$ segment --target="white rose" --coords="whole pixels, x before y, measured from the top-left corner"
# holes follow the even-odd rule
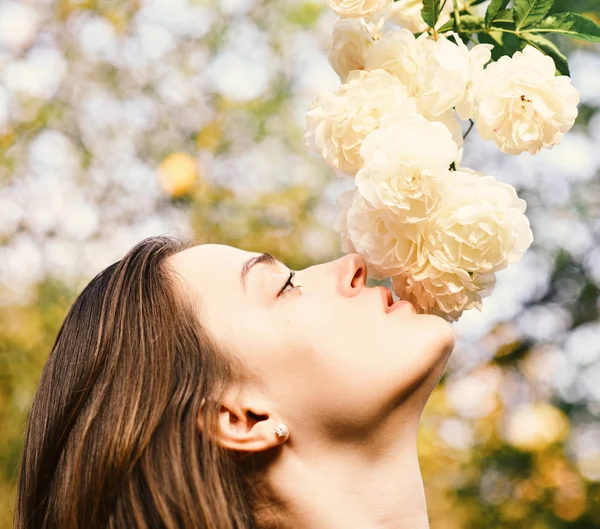
[[[423,4],[422,0],[396,0],[388,9],[387,15],[398,25],[409,30],[413,33],[420,33],[426,31],[428,26],[424,21],[421,15]],[[440,27],[451,19],[454,7],[452,0],[447,0],[442,7],[436,27]],[[459,10],[464,8],[467,2],[463,0],[459,0],[458,3]]]
[[[328,58],[331,65],[344,83],[349,73],[354,70],[361,70],[365,69],[365,58],[367,53],[373,42],[373,39],[366,26],[362,21],[355,19],[348,19],[342,18],[337,20],[334,25],[331,45],[328,51]]]
[[[573,125],[578,113],[577,107],[580,97],[578,90],[573,87],[568,76],[555,76],[555,65],[552,59],[531,46],[526,46],[523,51],[516,52],[512,57],[503,57],[485,69],[475,88],[475,120],[478,132],[482,138],[494,141],[503,152],[511,154],[519,154],[525,151],[536,155],[542,147],[549,149],[558,144],[564,135]]]
[[[438,269],[459,268],[468,272],[480,274],[499,271],[520,260],[533,241],[533,236],[528,218],[525,216],[526,202],[518,197],[515,188],[488,175],[479,175],[472,172],[458,171],[451,173],[448,189],[436,212],[435,216],[428,226],[426,238],[430,254],[428,258]]]
[[[418,98],[420,89],[420,82],[419,69],[422,64],[422,59],[420,53],[420,48],[413,34],[406,29],[398,29],[387,33],[371,45],[366,54],[365,67],[369,71],[380,67],[399,79],[406,89],[409,96]],[[421,108],[421,112],[428,120],[440,122],[447,126],[459,150],[455,162],[458,166],[462,160],[463,148],[463,140],[461,123],[457,120],[455,111],[451,108],[439,115],[430,115]]]
[[[380,68],[395,76],[403,83],[409,96],[417,98],[419,111],[428,116],[439,116],[456,106],[461,119],[469,119],[473,116],[474,85],[482,74],[484,65],[490,60],[492,45],[481,44],[469,49],[460,39],[450,40],[441,35],[435,40],[426,34],[416,39],[408,29],[398,29],[385,34],[368,49],[365,56],[365,68],[369,70]]]
[[[419,88],[418,93],[418,107],[421,112],[428,115],[440,115],[459,104],[460,113],[468,114],[469,104],[472,99],[472,81],[473,77],[477,78],[485,63],[489,61],[491,45],[479,44],[470,49],[465,46],[460,39],[456,42],[440,35],[436,40],[424,34],[416,40],[420,50]]]
[[[412,302],[419,312],[436,314],[455,322],[464,310],[475,308],[482,310],[482,298],[490,294],[495,284],[495,273],[518,261],[534,240],[528,219],[525,215],[526,203],[518,197],[514,188],[487,175],[479,175],[467,169],[449,173],[444,194],[423,230],[425,242],[421,246],[421,254],[426,261],[418,268],[407,268],[393,278],[393,288],[397,295]]]
[[[420,33],[426,30],[428,26],[424,21],[421,15],[423,4],[422,0],[396,0],[388,9],[388,16],[398,25],[408,30],[413,33]]]
[[[359,18],[367,17],[385,9],[393,0],[330,0],[330,6],[340,17]]]
[[[413,34],[408,29],[398,29],[385,34],[368,49],[365,58],[365,69],[372,70],[380,68],[385,70],[399,79],[405,87],[409,97],[418,94],[418,77],[420,58],[416,40]]]
[[[454,142],[458,149],[454,162],[456,167],[460,166],[463,157],[464,145],[464,141],[462,127],[460,122],[457,118],[456,113],[452,108],[438,116],[425,116],[428,120],[441,123],[447,128],[451,135]]]
[[[435,314],[449,321],[457,321],[464,310],[475,308],[482,311],[482,296],[487,295],[492,291],[496,281],[495,274],[471,274],[460,268],[453,269],[449,267],[445,270],[438,269],[432,263],[428,262],[418,270],[407,270],[397,275],[392,278],[392,287],[395,293],[402,299],[410,301],[419,313]]]
[[[413,226],[405,226],[388,210],[373,207],[357,190],[350,190],[340,195],[336,201],[339,209],[339,214],[333,228],[340,233],[342,241],[342,250],[346,252],[357,252],[363,256],[367,262],[370,276],[378,279],[382,279],[399,273],[406,268],[414,268],[420,264],[420,246],[422,242]]]
[[[315,99],[307,114],[307,129],[305,135],[305,143],[311,149],[321,154],[331,166],[348,175],[354,175],[364,165],[360,150],[362,142],[366,136],[378,128],[385,115],[415,110],[414,102],[407,97],[405,89],[399,80],[382,69],[370,71],[354,71],[350,73],[347,83],[341,86],[337,92]]]
[[[372,133],[364,140],[361,151],[365,166],[356,174],[356,185],[362,195],[373,205],[380,208],[389,208],[402,223],[417,223],[428,220],[444,193],[444,185],[449,166],[457,155],[457,148],[448,129],[442,123],[430,122],[416,113],[388,117],[379,129]]]
[[[460,118],[464,120],[472,119],[474,112],[475,88],[484,72],[484,67],[491,59],[491,51],[494,46],[487,44],[483,44],[477,45],[469,50],[462,41],[457,40],[457,45],[461,48],[464,55],[468,54],[470,73],[464,96],[456,105],[456,110]]]

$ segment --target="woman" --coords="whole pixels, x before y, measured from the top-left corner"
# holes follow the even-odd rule
[[[420,529],[429,527],[416,449],[416,435],[421,411],[443,372],[455,340],[449,324],[436,316],[417,314],[409,302],[396,303],[390,312],[391,293],[382,287],[366,288],[367,266],[357,253],[294,273],[274,258],[221,245],[191,245],[163,235],[141,241],[122,259],[96,276],[74,302],[62,325],[42,375],[31,409],[20,472],[15,525],[17,529],[181,528],[242,529],[254,528],[365,529],[377,528]]]

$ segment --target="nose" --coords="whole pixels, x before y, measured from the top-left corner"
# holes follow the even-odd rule
[[[311,266],[301,271],[298,281],[307,289],[314,289],[317,291],[335,291],[335,293],[348,297],[356,296],[366,286],[367,272],[367,265],[365,259],[357,253],[350,253],[338,259],[324,263]]]
[[[357,253],[351,253],[337,260],[340,281],[339,282],[341,293],[346,296],[351,297],[359,293],[366,286],[367,270],[367,265],[365,259]]]

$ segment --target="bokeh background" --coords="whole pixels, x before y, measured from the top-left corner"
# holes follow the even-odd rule
[[[328,65],[325,52],[335,17],[323,0],[0,0],[0,529],[11,528],[16,474],[26,417],[40,372],[67,309],[88,281],[145,236],[163,234],[233,245],[253,251],[270,251],[294,269],[341,256],[339,241],[332,227],[336,215],[335,198],[352,183],[335,177],[319,157],[302,146],[306,108],[317,92],[336,89],[340,81]],[[484,312],[467,312],[454,326],[459,339],[445,374],[424,412],[419,445],[432,529],[503,528],[552,529],[600,529],[600,47],[560,40],[569,55],[573,82],[583,95],[577,124],[558,147],[536,157],[504,155],[473,133],[467,138],[464,164],[515,185],[526,201],[536,241],[520,263],[500,273],[495,294],[484,301]],[[600,19],[599,0],[559,0],[556,7]]]

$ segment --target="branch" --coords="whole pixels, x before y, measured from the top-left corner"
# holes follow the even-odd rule
[[[472,130],[475,123],[474,123],[473,119],[469,119],[470,124],[467,130],[463,136],[463,140],[465,140]]]

